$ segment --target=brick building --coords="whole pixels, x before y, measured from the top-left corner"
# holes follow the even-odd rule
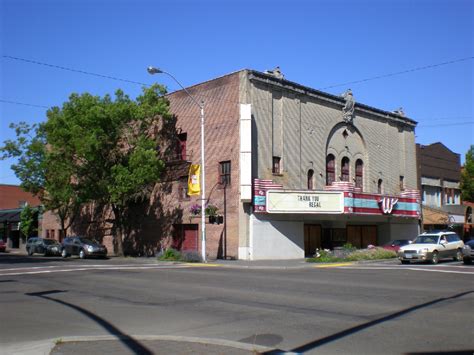
[[[250,70],[243,70],[187,88],[192,96],[205,103],[206,202],[218,207],[218,214],[224,214],[224,224],[207,224],[207,253],[210,259],[224,256],[242,259],[302,258],[315,253],[315,248],[339,246],[347,242],[360,247],[387,242],[392,239],[411,238],[418,234],[419,206],[414,129],[416,122],[404,116],[403,112],[388,112],[354,102],[351,92],[344,98],[319,91],[285,80],[279,71],[262,73]],[[200,164],[200,128],[199,109],[183,90],[169,94],[171,110],[177,117],[177,126],[183,151],[182,158],[195,164]],[[180,220],[173,222],[175,242],[192,249],[200,250],[199,219],[191,213],[192,206],[200,203],[200,197],[185,197],[187,175],[182,175],[172,189],[164,209],[178,209],[183,212]]]
[[[4,240],[9,248],[20,248],[23,242],[22,238],[20,238],[19,224],[20,220],[20,215],[23,208],[27,204],[34,208],[40,206],[40,200],[35,196],[23,190],[20,186],[0,184],[0,239]]]
[[[418,234],[420,213],[414,129],[417,123],[400,112],[388,112],[355,102],[352,92],[346,92],[345,97],[328,94],[284,79],[279,70],[263,73],[251,70],[242,70],[186,88],[195,99],[204,102],[205,119],[206,205],[216,207],[223,223],[216,224],[206,219],[206,253],[209,259],[222,258],[251,259],[292,259],[314,254],[317,248],[332,248],[348,243],[364,248],[369,244],[381,244],[393,239],[410,239]],[[165,158],[168,172],[155,187],[149,205],[137,206],[130,218],[130,240],[123,241],[125,250],[136,250],[149,254],[170,246],[183,250],[201,251],[199,206],[201,196],[187,196],[188,171],[190,164],[200,164],[200,109],[184,90],[168,94],[171,112],[176,116],[177,141],[175,154]],[[82,212],[83,218],[72,227],[69,233],[85,235],[101,240],[113,251],[113,229],[104,221],[111,217],[108,210],[86,206]],[[57,220],[52,215],[45,217],[43,234],[57,226]]]
[[[457,231],[462,237],[462,227],[465,217],[465,208],[461,201],[460,177],[461,173],[460,155],[451,151],[451,150],[441,143],[437,142],[429,145],[416,144],[417,152],[419,189],[422,195],[422,213],[423,227],[425,230],[436,229],[440,229],[457,226]]]

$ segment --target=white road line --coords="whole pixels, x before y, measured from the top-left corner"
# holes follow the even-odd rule
[[[70,269],[43,270],[32,271],[14,272],[4,273],[2,274],[0,270],[0,276],[16,276],[20,275],[43,274],[49,273],[72,272],[77,271],[100,270],[135,270],[158,269],[169,269],[186,268],[190,266],[186,265],[175,265],[171,266],[165,265],[166,266],[158,265],[149,265],[147,266],[111,266],[106,268],[102,267],[81,267]]]
[[[354,266],[352,267],[348,266],[346,267],[339,267],[339,269],[352,269],[357,270],[355,269],[368,270],[405,270],[420,271],[439,272],[448,273],[465,274],[469,274],[474,276],[474,272],[454,271],[448,270],[430,269],[424,268],[402,267],[358,267]]]

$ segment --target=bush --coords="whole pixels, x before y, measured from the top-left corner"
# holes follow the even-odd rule
[[[159,260],[173,261],[179,261],[181,257],[181,253],[178,251],[172,248],[169,248],[165,250],[164,253],[159,256],[158,255]]]
[[[202,260],[201,256],[198,252],[194,251],[186,251],[182,253],[181,256],[180,260],[186,262],[201,262]]]
[[[394,258],[397,256],[396,252],[377,247],[372,249],[366,249],[358,250],[350,244],[343,245],[343,254],[339,253],[342,257],[335,256],[334,251],[326,250],[317,250],[315,257],[305,259],[308,262],[315,262],[319,263],[330,262],[358,261],[363,260],[368,260],[389,259]]]
[[[307,258],[306,261],[309,262],[335,262],[342,261],[345,259],[334,256],[334,255],[333,251],[327,250],[317,250],[316,253],[313,258]]]
[[[348,255],[346,259],[348,261],[370,260],[385,259],[389,259],[394,258],[398,255],[394,251],[381,248],[376,248],[372,249],[357,250]]]
[[[352,252],[358,249],[350,243],[347,243],[342,246],[342,247],[344,251],[348,251]]]

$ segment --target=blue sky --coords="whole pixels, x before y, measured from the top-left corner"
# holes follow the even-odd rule
[[[245,68],[262,71],[279,66],[287,79],[317,89],[466,58],[471,59],[388,77],[324,89],[331,94],[339,94],[351,87],[356,101],[389,111],[402,107],[409,117],[419,122],[416,132],[416,143],[428,144],[440,141],[463,158],[470,144],[474,144],[473,79],[474,69],[474,2],[470,0],[387,0],[265,1],[105,0],[0,0],[1,46],[2,54],[0,69],[0,142],[15,137],[8,127],[10,122],[42,122],[45,118],[45,108],[9,103],[5,101],[50,107],[60,106],[72,92],[104,95],[120,88],[134,98],[142,91],[140,85],[72,72],[7,58],[9,56],[150,84],[157,80],[172,91],[179,87],[166,76],[151,76],[145,71],[148,65],[158,66],[171,73],[187,86]],[[0,183],[19,184],[10,167],[12,161],[0,162]]]

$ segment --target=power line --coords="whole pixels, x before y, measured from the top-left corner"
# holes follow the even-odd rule
[[[466,122],[450,123],[442,124],[424,125],[420,125],[417,127],[424,127],[422,128],[431,127],[435,127],[452,126],[467,125],[474,124],[474,121],[464,121]]]
[[[33,104],[19,102],[6,100],[2,99],[0,99],[0,102],[11,104],[21,105],[35,107],[40,108],[44,108],[48,109],[51,108],[46,106]]]
[[[36,61],[23,58],[15,57],[7,55],[3,55],[2,57],[5,58],[29,63],[34,64],[50,67],[63,70],[79,73],[88,75],[100,77],[113,80],[125,82],[135,84],[142,86],[149,86],[149,84],[139,82],[126,79],[122,79],[117,77],[89,72],[81,70],[66,67],[45,63]]]
[[[390,73],[359,80],[338,84],[333,85],[321,88],[319,90],[323,90],[343,86],[351,84],[355,84],[388,77],[409,73],[411,72],[423,70],[451,64],[474,59],[474,56],[458,59],[446,62],[429,65],[410,69],[398,72]]]

